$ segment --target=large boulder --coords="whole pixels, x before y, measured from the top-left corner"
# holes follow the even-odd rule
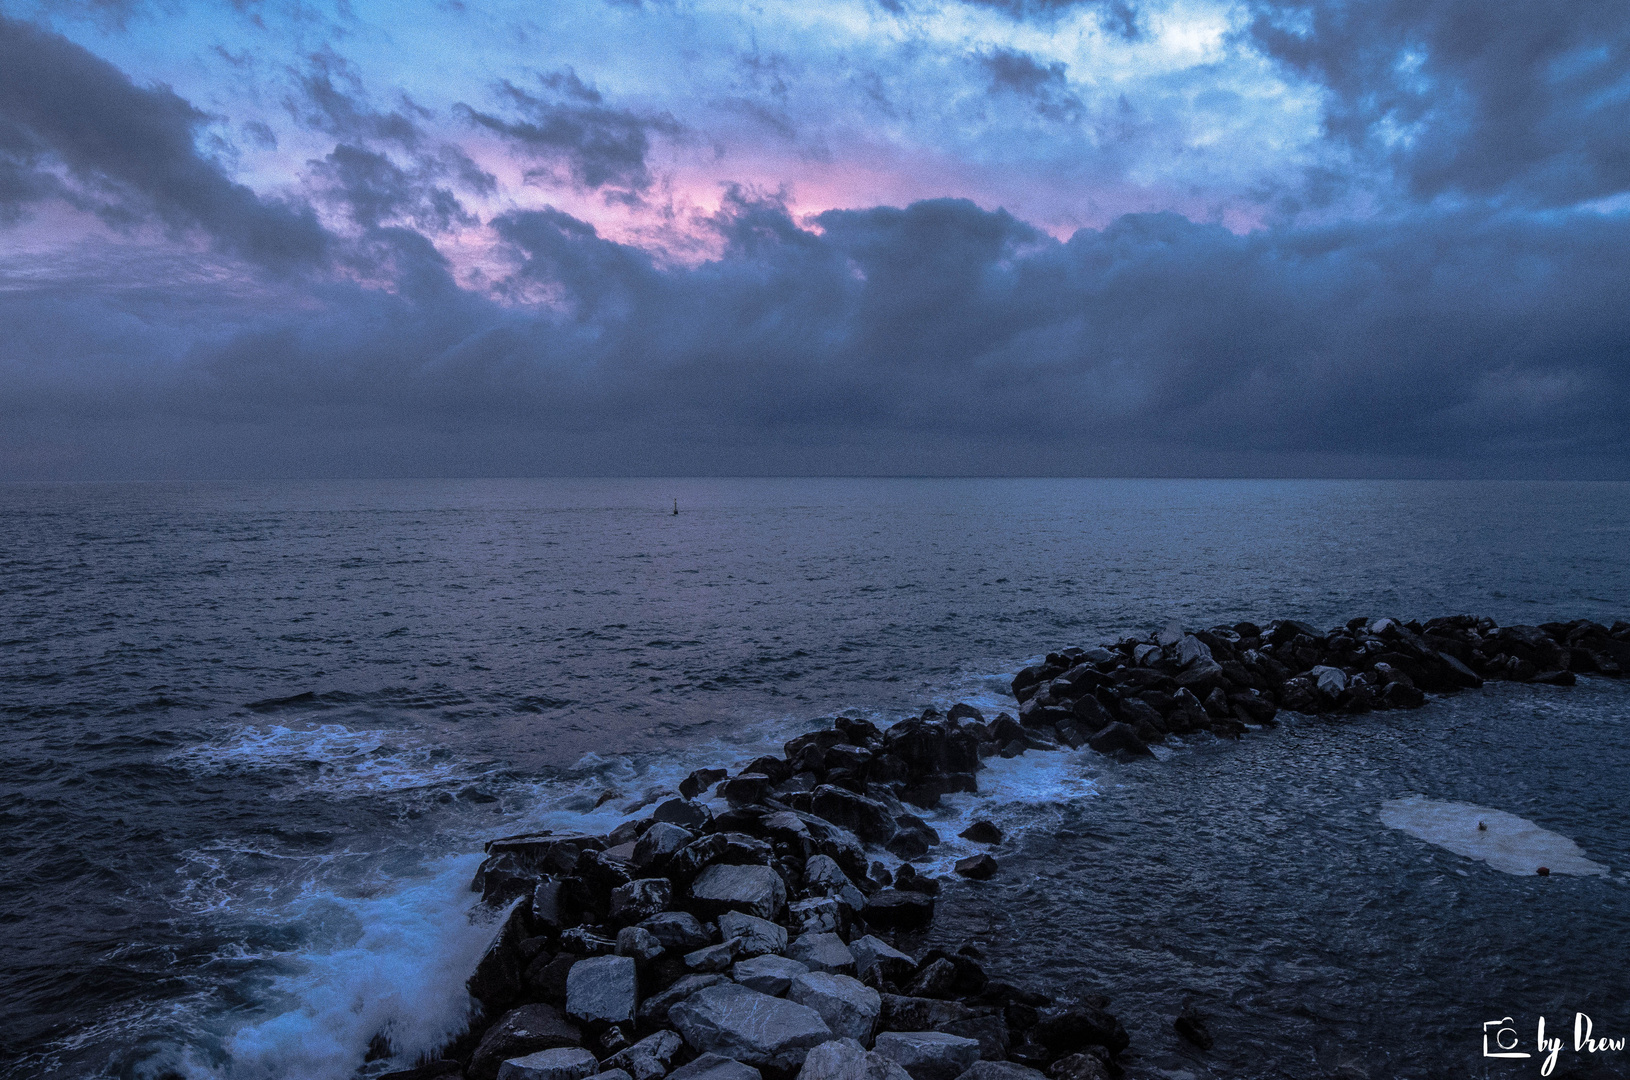
[[[870,1045],[880,1013],[881,1001],[878,992],[850,977],[822,972],[811,972],[793,978],[786,997],[790,1000],[809,1007],[818,1013],[835,1035],[856,1040],[863,1045]]]
[[[702,1053],[716,1053],[762,1068],[790,1071],[801,1065],[809,1049],[832,1038],[832,1033],[819,1014],[806,1006],[759,993],[733,983],[706,989],[669,1008],[668,1020],[679,1030],[691,1047]]]
[[[977,1041],[939,1032],[919,1031],[915,1032],[885,1032],[877,1037],[874,1051],[896,1062],[915,1080],[954,1080],[980,1059],[980,1047]]]
[[[581,1032],[558,1009],[546,1004],[528,1004],[514,1009],[486,1031],[471,1059],[467,1074],[473,1080],[495,1080],[502,1062],[544,1050],[575,1047],[581,1044]]]
[[[580,1023],[597,1024],[620,1024],[634,1021],[637,1004],[637,987],[636,964],[633,958],[613,955],[583,959],[572,966],[567,979],[567,1014]]]
[[[646,878],[635,880],[612,890],[610,900],[610,917],[617,923],[635,923],[664,911],[670,906],[672,899],[672,885],[667,878]]]
[[[774,955],[764,955],[735,963],[731,969],[731,977],[738,983],[758,992],[777,997],[785,996],[793,979],[809,971],[807,965],[786,957]]]
[[[853,1039],[843,1038],[824,1043],[811,1050],[806,1058],[798,1080],[910,1080],[909,1075],[896,1063],[883,1055],[868,1051]]]
[[[1152,753],[1146,744],[1131,727],[1124,723],[1116,722],[1108,725],[1089,739],[1087,745],[1095,751],[1108,755],[1148,756]]]
[[[682,883],[693,878],[707,867],[718,864],[737,865],[766,865],[771,861],[772,850],[769,844],[755,837],[739,832],[717,832],[694,841],[682,848],[670,858],[667,871],[669,877]]]
[[[853,832],[864,842],[879,845],[887,844],[898,830],[888,807],[882,803],[832,785],[823,785],[814,789],[810,809],[819,816]]]
[[[898,983],[910,977],[916,966],[912,957],[894,948],[873,935],[865,935],[849,943],[849,949],[854,957],[858,974],[863,976],[868,969],[877,966],[883,978],[892,982]]]
[[[936,1030],[977,1016],[992,1013],[994,1009],[977,1009],[955,1001],[928,999],[899,995],[881,994],[880,1030],[903,1031]]]
[[[1037,1070],[1016,1063],[1004,1061],[981,1060],[975,1063],[960,1075],[956,1080],[1046,1080],[1045,1075]]]
[[[780,875],[768,866],[756,865],[716,865],[708,866],[693,882],[690,890],[693,903],[704,914],[714,916],[733,910],[773,921],[780,915],[786,904],[786,886]]]
[[[649,827],[636,844],[633,855],[633,865],[640,870],[663,868],[672,856],[695,839],[690,831],[675,824],[659,821]]]
[[[600,1066],[593,1053],[580,1047],[545,1050],[506,1060],[500,1066],[495,1080],[584,1080],[600,1071]]]
[[[674,824],[694,832],[711,821],[711,812],[702,804],[689,799],[676,798],[668,800],[657,806],[652,815],[654,822]]]
[[[1085,1005],[1079,1005],[1044,1017],[1032,1032],[1031,1036],[1057,1054],[1072,1053],[1088,1046],[1103,1046],[1112,1054],[1118,1054],[1128,1046],[1129,1038],[1120,1021],[1112,1015],[1100,1009]]]

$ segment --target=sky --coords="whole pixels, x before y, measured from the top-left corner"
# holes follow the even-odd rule
[[[339,0],[0,0],[0,480],[583,475],[1034,475],[1630,478],[1630,9],[1620,0],[1541,5],[1507,0],[826,0]]]

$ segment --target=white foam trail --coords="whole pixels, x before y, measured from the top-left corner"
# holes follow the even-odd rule
[[[1607,875],[1609,867],[1586,859],[1581,848],[1569,838],[1547,830],[1526,819],[1499,810],[1458,802],[1435,801],[1416,795],[1384,802],[1379,810],[1382,823],[1462,856],[1486,862],[1493,868],[1508,874],[1531,876],[1543,865],[1553,874],[1584,875]]]
[[[410,881],[383,895],[359,899],[319,893],[308,900],[298,917],[330,926],[329,939],[299,957],[299,972],[274,978],[267,1014],[240,1027],[224,1039],[224,1066],[192,1066],[186,1075],[199,1080],[265,1080],[298,1077],[308,1080],[348,1080],[363,1063],[370,1042],[377,1033],[387,1034],[401,1068],[465,1031],[472,1004],[464,983],[495,932],[491,918],[470,918],[476,904],[468,884],[481,856],[475,853],[441,860],[431,877]]]

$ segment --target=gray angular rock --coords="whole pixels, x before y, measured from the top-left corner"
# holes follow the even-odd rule
[[[602,1069],[602,1072],[596,1074],[595,1080],[634,1080],[624,1069]]]
[[[625,927],[618,932],[615,949],[616,955],[630,957],[641,963],[646,963],[661,955],[665,951],[663,946],[653,934],[641,927]]]
[[[1003,1061],[1007,1058],[1011,1040],[1011,1035],[1004,1016],[998,1012],[947,1024],[936,1029],[945,1033],[972,1039],[979,1043],[981,1059],[989,1061]]]
[[[748,958],[771,953],[784,953],[788,943],[788,932],[786,928],[762,918],[738,912],[726,912],[719,917],[718,923],[721,934],[726,942],[736,942],[736,957]]]
[[[899,1064],[915,1080],[955,1080],[981,1057],[978,1041],[938,1032],[919,1031],[915,1032],[885,1032],[876,1038],[875,1051]]]
[[[1107,755],[1121,752],[1136,756],[1146,756],[1152,753],[1146,744],[1131,727],[1124,723],[1118,721],[1108,725],[1089,739],[1087,744],[1091,749]]]
[[[592,1052],[579,1048],[546,1049],[521,1057],[504,1060],[497,1073],[497,1080],[583,1080],[599,1072],[599,1064]]]
[[[665,878],[643,878],[612,889],[610,900],[610,915],[613,920],[620,923],[633,923],[650,917],[667,909],[671,904],[673,892],[671,883]]]
[[[708,1053],[700,1056],[688,1064],[670,1074],[671,1080],[762,1080],[758,1070],[739,1061],[716,1054]]]
[[[1338,667],[1323,665],[1315,665],[1308,674],[1313,678],[1316,689],[1328,698],[1334,699],[1347,689],[1348,679],[1345,671]]]
[[[512,1010],[486,1031],[471,1059],[467,1074],[474,1080],[494,1080],[502,1063],[508,1059],[523,1056],[544,1050],[575,1047],[582,1041],[579,1029],[562,1015],[560,1010],[545,1004],[528,1004]]]
[[[638,1020],[649,1027],[667,1023],[667,1014],[671,1006],[708,987],[726,984],[730,980],[722,974],[685,975],[666,989],[642,1002],[638,1010]]]
[[[695,916],[687,912],[666,911],[640,922],[639,927],[648,931],[666,948],[681,953],[689,952],[712,943],[712,935]]]
[[[881,1000],[878,992],[850,977],[822,972],[810,972],[793,978],[787,993],[788,999],[814,1009],[836,1036],[857,1040],[863,1047],[871,1044],[881,1009]]]
[[[786,904],[786,886],[779,874],[769,867],[760,865],[716,865],[708,866],[693,882],[690,890],[692,899],[697,908],[709,915],[717,915],[730,909],[773,921],[780,915]]]
[[[637,1004],[637,979],[635,961],[630,957],[614,955],[584,959],[573,965],[567,977],[567,1014],[582,1023],[600,1023],[619,1024],[634,1020]]]
[[[687,969],[696,972],[725,972],[737,959],[736,942],[727,941],[721,944],[708,946],[686,954],[683,959]]]
[[[687,799],[675,798],[661,803],[651,815],[656,822],[674,824],[693,832],[711,820],[711,812],[702,804]]]
[[[738,983],[758,992],[778,997],[786,994],[792,979],[809,971],[808,967],[800,962],[779,955],[764,955],[736,963],[731,970],[731,977]]]
[[[852,832],[864,842],[880,845],[887,844],[899,829],[886,806],[877,801],[833,785],[821,785],[813,790],[810,807],[814,814]]]
[[[661,866],[679,850],[694,840],[694,834],[682,827],[669,822],[658,821],[648,828],[635,845],[632,864],[639,869]]]
[[[855,960],[858,974],[862,975],[873,966],[878,966],[884,979],[898,983],[910,977],[916,966],[912,957],[894,948],[873,935],[866,935],[848,943]]]
[[[855,970],[855,957],[839,935],[831,933],[801,935],[789,945],[787,955],[804,964],[812,971],[819,971],[837,974],[853,974]]]
[[[659,1031],[605,1060],[605,1069],[622,1069],[634,1080],[658,1080],[668,1072],[669,1067],[683,1045],[682,1037],[671,1031]]]
[[[843,1038],[821,1044],[810,1051],[797,1080],[909,1080],[909,1075],[897,1063],[882,1055],[868,1051],[853,1039]]]
[[[808,1007],[759,993],[733,983],[706,989],[669,1008],[669,1021],[680,1031],[689,1045],[702,1053],[717,1053],[756,1066],[789,1071],[801,1065],[809,1049],[831,1039],[833,1034],[817,1013]]]

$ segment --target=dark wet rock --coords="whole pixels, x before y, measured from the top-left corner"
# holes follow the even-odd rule
[[[710,865],[768,865],[773,857],[773,849],[765,841],[741,832],[716,832],[690,843],[675,853],[669,861],[668,876],[676,882],[688,882]]]
[[[1032,1040],[1027,1039],[1010,1046],[1008,1056],[1010,1061],[1035,1069],[1045,1069],[1057,1057],[1043,1045]]]
[[[496,1015],[519,1000],[523,989],[523,977],[527,965],[520,948],[521,942],[528,937],[527,905],[521,904],[515,907],[506,918],[467,982],[467,990],[482,1006],[488,1016]]]
[[[620,956],[606,956],[580,960],[568,974],[566,1013],[581,1024],[622,1024],[634,1021],[637,1003],[637,985],[636,966],[632,958]]]
[[[687,912],[665,911],[643,921],[637,925],[649,932],[667,949],[682,953],[695,950],[711,943],[712,937],[695,916]]]
[[[581,1033],[577,1026],[566,1019],[559,1009],[547,1004],[531,1004],[521,1006],[507,1013],[484,1034],[471,1059],[467,1072],[471,1080],[495,1080],[502,1061],[544,1050],[579,1047],[581,1043]]]
[[[880,994],[851,977],[816,970],[793,977],[787,992],[787,999],[814,1009],[836,1037],[855,1039],[863,1045],[870,1045],[880,1012]]]
[[[775,955],[764,955],[738,962],[731,967],[730,974],[734,981],[755,991],[772,996],[785,996],[793,978],[808,972],[807,965],[787,957]]]
[[[972,1039],[980,1045],[980,1059],[988,1061],[1005,1061],[1010,1043],[1010,1032],[1003,1016],[999,1012],[947,1024],[940,1028],[944,1033]]]
[[[546,1050],[504,1060],[498,1068],[497,1080],[585,1080],[599,1071],[600,1067],[594,1054],[582,1048],[559,1048]]]
[[[684,1045],[682,1037],[673,1031],[658,1031],[606,1059],[603,1069],[620,1069],[626,1072],[632,1080],[658,1080],[665,1075]]]
[[[737,912],[727,912],[719,916],[718,923],[721,934],[725,942],[734,944],[737,958],[749,958],[771,953],[783,953],[788,945],[788,932],[786,928],[765,919]]]
[[[641,1023],[650,1026],[666,1024],[669,1010],[671,1006],[709,987],[723,985],[730,981],[726,976],[712,973],[687,975],[675,981],[672,985],[642,1002],[638,1010],[638,1018]]]
[[[847,790],[829,785],[823,785],[813,790],[810,810],[820,817],[852,832],[864,842],[879,845],[887,844],[899,830],[887,807],[881,803]]]
[[[924,820],[914,815],[903,813],[896,816],[895,822],[899,830],[886,846],[890,852],[903,859],[915,858],[926,854],[941,842],[939,834]]]
[[[762,1080],[759,1070],[734,1059],[711,1053],[705,1053],[670,1074],[670,1080]]]
[[[977,843],[992,844],[999,844],[1003,838],[1003,833],[997,826],[987,820],[982,819],[976,821],[966,829],[959,834],[963,838]]]
[[[566,982],[570,969],[581,958],[568,952],[553,957],[539,956],[527,967],[523,981],[524,987],[531,996],[554,1005],[564,1005],[566,997]]]
[[[855,958],[852,951],[837,933],[802,934],[790,943],[787,950],[787,956],[804,964],[812,971],[851,975],[855,973]]]
[[[1004,759],[1011,759],[1023,755],[1029,748],[1028,742],[1020,738],[1015,738],[1000,747],[998,754]]]
[[[546,933],[557,934],[570,925],[569,906],[564,898],[560,881],[547,877],[534,887],[530,903],[531,922],[535,930]]]
[[[810,838],[810,845],[816,855],[823,855],[833,860],[851,881],[857,881],[866,877],[867,858],[864,846],[852,832],[813,814],[799,812],[798,817],[808,830]]]
[[[635,880],[612,890],[610,900],[610,916],[613,921],[626,924],[636,923],[668,909],[672,902],[673,887],[667,878],[646,878]]]
[[[703,768],[692,771],[679,785],[680,794],[684,799],[692,800],[728,776],[727,770],[720,768]]]
[[[615,954],[632,958],[639,964],[645,964],[655,959],[664,952],[665,948],[655,936],[643,928],[631,926],[619,930],[615,944]]]
[[[471,889],[482,894],[482,901],[491,906],[500,906],[531,891],[543,874],[534,864],[515,851],[506,850],[485,859],[472,879]]]
[[[981,965],[972,957],[966,954],[966,950],[954,954],[938,949],[932,949],[924,954],[918,965],[918,973],[923,972],[932,966],[944,963],[951,966],[952,973],[948,996],[968,998],[981,994],[988,984],[988,979]]]
[[[996,860],[988,854],[982,853],[956,861],[954,868],[956,873],[964,877],[976,880],[986,880],[992,877],[997,873],[999,866]]]
[[[897,984],[910,978],[917,964],[911,957],[873,935],[865,935],[849,943],[850,950],[855,959],[857,969],[862,973],[873,967],[878,968],[883,978]]]
[[[869,924],[886,929],[911,929],[927,925],[933,917],[934,899],[920,892],[895,888],[882,890],[868,900],[862,913]]]
[[[1101,1009],[1085,1005],[1079,1005],[1043,1017],[1032,1033],[1032,1037],[1060,1055],[1076,1052],[1087,1046],[1103,1046],[1114,1054],[1119,1054],[1130,1043],[1126,1031],[1118,1019]]]
[[[941,958],[923,966],[904,989],[907,994],[915,997],[926,998],[948,999],[956,996],[957,971],[955,965],[947,959]]]
[[[1125,723],[1117,722],[1109,725],[1091,738],[1088,742],[1089,747],[1097,752],[1109,755],[1148,756],[1151,752],[1146,743]]]
[[[768,795],[773,784],[769,777],[755,773],[744,773],[720,783],[717,789],[719,795],[725,799],[733,807],[745,806],[760,802]]]
[[[733,983],[708,988],[671,1007],[667,1016],[692,1048],[702,1053],[717,1053],[757,1067],[788,1071],[799,1067],[810,1049],[833,1038],[831,1031],[814,1010],[787,1000],[771,997]]]
[[[1174,1021],[1174,1029],[1179,1036],[1201,1050],[1210,1050],[1214,1044],[1214,1040],[1200,1015],[1192,1009],[1185,1009]]]
[[[657,806],[652,816],[655,821],[674,824],[694,832],[706,825],[711,820],[711,812],[703,805],[689,799],[670,799]]]
[[[929,896],[937,896],[940,890],[938,879],[918,874],[915,867],[908,863],[901,866],[895,876],[895,887],[900,890],[919,892]]]
[[[1048,1067],[1046,1075],[1052,1080],[1110,1080],[1112,1075],[1107,1064],[1095,1055],[1077,1052],[1061,1058]]]
[[[737,959],[737,943],[732,941],[704,947],[687,954],[683,957],[687,970],[696,973],[718,973],[727,971]]]
[[[878,1035],[874,1047],[875,1051],[899,1064],[915,1080],[954,1080],[980,1059],[980,1047],[977,1041],[934,1031],[902,1032],[891,1031]]]
[[[783,912],[788,892],[782,879],[771,867],[756,865],[712,865],[703,871],[692,884],[690,890],[692,905],[705,915],[713,916],[732,910],[774,921]]]
[[[675,853],[695,840],[695,835],[688,830],[668,822],[655,822],[644,832],[636,843],[632,861],[635,868],[641,870],[663,868]]]

